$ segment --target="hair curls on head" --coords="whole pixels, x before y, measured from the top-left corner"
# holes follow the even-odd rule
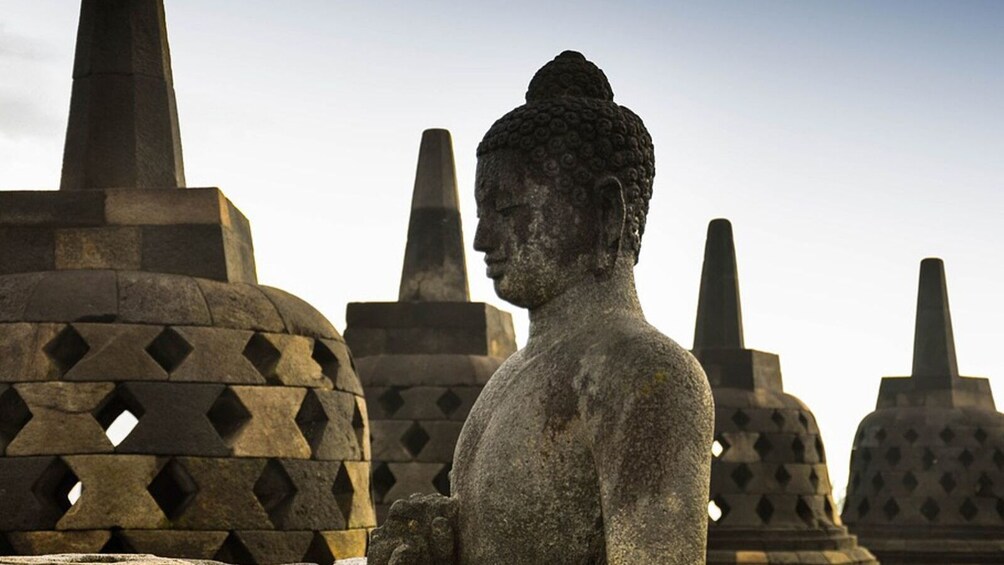
[[[479,145],[477,152],[478,157],[507,149],[520,155],[527,164],[529,173],[544,182],[552,183],[561,191],[575,197],[570,200],[576,205],[584,205],[591,200],[582,196],[601,178],[611,174],[620,180],[625,189],[627,246],[637,259],[651,195],[655,170],[652,140],[641,119],[629,109],[614,103],[612,90],[604,73],[580,53],[566,50],[538,71],[529,84],[525,104],[513,110],[495,122]]]

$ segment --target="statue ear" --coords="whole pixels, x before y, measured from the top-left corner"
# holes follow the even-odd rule
[[[594,186],[594,193],[597,197],[599,226],[597,241],[597,271],[601,273],[606,272],[613,268],[621,250],[626,219],[626,212],[624,188],[620,180],[614,176],[608,175],[598,180]]]

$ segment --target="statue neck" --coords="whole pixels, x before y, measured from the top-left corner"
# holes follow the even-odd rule
[[[582,281],[551,300],[540,306],[529,310],[530,326],[529,330],[528,347],[541,340],[553,341],[563,334],[568,334],[581,328],[591,326],[600,329],[610,317],[637,317],[639,321],[644,322],[644,315],[637,297],[632,264],[626,260],[619,260],[611,276],[602,279],[592,276],[584,277]]]

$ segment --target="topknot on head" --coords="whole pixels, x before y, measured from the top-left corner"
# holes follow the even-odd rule
[[[527,103],[535,102],[564,97],[585,98],[613,102],[613,92],[606,76],[596,65],[586,59],[581,53],[574,51],[564,51],[540,69],[531,80],[526,95]]]

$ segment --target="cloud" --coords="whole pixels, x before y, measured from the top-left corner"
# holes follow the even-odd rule
[[[13,140],[37,137],[49,137],[60,129],[60,121],[55,113],[36,100],[27,96],[21,96],[7,92],[0,91],[0,136]]]
[[[33,38],[17,34],[0,25],[0,59],[8,59],[26,61],[39,61],[50,59],[53,55],[53,50],[43,42]]]

